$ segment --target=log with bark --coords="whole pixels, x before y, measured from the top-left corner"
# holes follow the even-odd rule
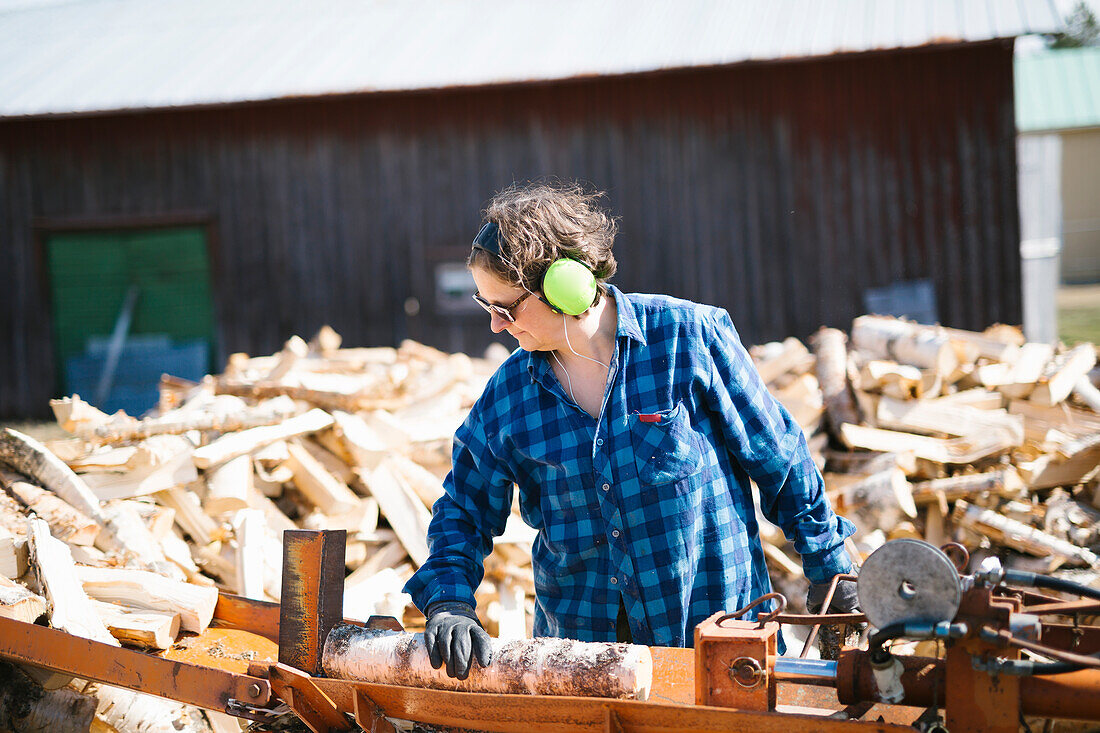
[[[331,631],[324,645],[322,667],[327,676],[336,678],[426,688],[507,694],[534,694],[621,698],[647,700],[652,681],[652,659],[648,647],[630,644],[583,642],[568,639],[546,638],[510,641],[492,640],[493,653],[491,665],[482,669],[475,660],[467,681],[448,677],[445,669],[434,669],[430,664],[422,634],[370,630],[357,626],[341,624]]]
[[[67,688],[46,690],[16,665],[0,661],[0,730],[24,733],[87,733],[92,725],[97,703],[95,698]]]

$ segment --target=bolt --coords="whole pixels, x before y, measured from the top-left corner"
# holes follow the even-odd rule
[[[247,691],[250,697],[254,698],[258,698],[261,694],[261,688],[258,683],[253,683],[248,687]]]

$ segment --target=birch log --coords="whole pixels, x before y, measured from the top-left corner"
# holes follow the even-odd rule
[[[0,463],[5,463],[15,470],[31,479],[42,487],[52,491],[76,509],[102,525],[106,524],[98,500],[81,478],[37,440],[7,427],[0,434]]]
[[[475,662],[466,681],[447,677],[445,669],[432,669],[422,634],[370,630],[350,625],[339,625],[330,632],[323,650],[322,667],[328,677],[424,688],[505,694],[528,694],[647,699],[652,681],[652,657],[648,647],[630,644],[583,642],[567,639],[547,638],[507,641],[492,639],[492,664],[483,669]]]
[[[816,374],[821,388],[826,411],[830,425],[835,435],[841,437],[840,427],[846,423],[857,424],[861,422],[859,410],[852,394],[847,374],[847,338],[843,332],[836,329],[822,328],[811,337],[811,346],[817,359],[816,364]]]
[[[938,328],[920,325],[890,317],[876,316],[861,316],[854,320],[851,333],[854,346],[879,358],[888,358],[904,364],[934,369],[942,376],[950,375],[959,365],[958,357],[949,337]]]
[[[107,730],[119,733],[210,733],[211,728],[198,708],[145,694],[106,685],[92,685],[87,690],[98,699],[96,714],[97,722],[110,727],[99,727],[92,730]]]
[[[1098,559],[1096,554],[1087,549],[1058,538],[1022,522],[1005,517],[992,510],[970,505],[962,500],[958,500],[951,518],[959,525],[1007,546],[1038,557],[1046,557],[1052,555],[1061,556],[1074,563],[1095,567]]]
[[[961,499],[968,499],[988,493],[1000,496],[1017,496],[1025,489],[1023,482],[1014,468],[1009,468],[984,473],[959,475],[952,477],[921,482],[913,486],[913,499],[916,505],[938,504],[941,496],[946,501],[951,502]]]
[[[92,723],[96,707],[96,699],[67,688],[47,691],[15,665],[0,661],[0,730],[24,733],[87,733]]]
[[[8,471],[0,470],[0,484],[9,490],[18,500],[50,525],[52,535],[65,542],[78,545],[92,545],[100,530],[99,524],[77,510],[54,494],[39,487],[21,480],[16,474]]]

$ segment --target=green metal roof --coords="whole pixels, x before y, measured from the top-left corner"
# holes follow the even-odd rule
[[[1018,56],[1015,60],[1015,114],[1018,132],[1047,131],[1100,126],[1100,47],[1080,48],[1049,51],[1034,55]]]

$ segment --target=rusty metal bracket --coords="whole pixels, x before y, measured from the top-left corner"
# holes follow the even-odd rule
[[[396,729],[387,719],[382,708],[362,690],[357,688],[354,692],[353,702],[355,722],[367,733],[396,733]]]
[[[314,733],[337,733],[351,730],[352,726],[348,720],[327,695],[320,690],[309,676],[294,668],[282,663],[270,666],[269,677],[272,692],[286,703],[293,711]]]

